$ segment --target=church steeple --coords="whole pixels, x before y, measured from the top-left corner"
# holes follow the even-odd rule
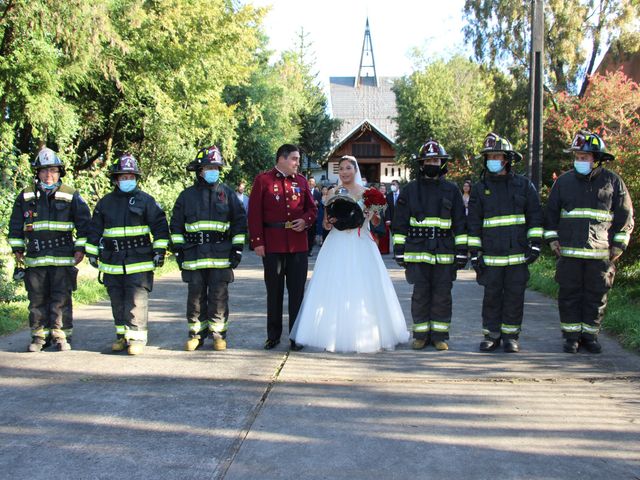
[[[358,74],[355,79],[354,87],[358,87],[360,85],[365,85],[378,86],[378,82],[377,77],[374,57],[369,24],[368,18],[367,16],[365,30]]]

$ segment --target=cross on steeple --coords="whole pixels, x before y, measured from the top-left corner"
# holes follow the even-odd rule
[[[355,87],[366,84],[378,87],[378,83],[370,31],[368,16],[366,22],[365,31],[358,74],[355,79]]]

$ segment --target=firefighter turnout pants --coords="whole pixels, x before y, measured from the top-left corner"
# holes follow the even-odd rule
[[[34,340],[43,344],[47,343],[51,338],[71,340],[73,327],[72,320],[72,291],[76,289],[76,282],[78,270],[74,267],[65,267],[46,266],[27,268],[25,276],[25,286],[28,294],[29,304],[29,319],[31,334]]]
[[[492,338],[518,339],[521,329],[523,317],[524,299],[527,282],[529,278],[529,271],[526,263],[508,266],[484,266],[478,277],[478,283],[484,287],[484,295],[482,309],[482,324],[483,334]]]
[[[456,275],[456,265],[443,264],[409,263],[406,267],[405,275],[408,283],[414,285],[411,301],[411,310],[413,322],[413,336],[417,339],[427,339],[431,336],[432,341],[448,340],[452,313],[452,297],[451,292]]]
[[[148,309],[149,294],[153,287],[153,271],[119,275],[104,274],[104,284],[110,297],[117,338],[123,338],[129,343],[141,343],[146,345],[147,341]]]
[[[228,284],[233,281],[233,271],[229,268],[221,269],[212,268],[183,272],[183,280],[188,283],[188,290],[186,314],[189,328],[189,338],[207,338],[210,334],[213,338],[226,339],[227,325],[229,315],[228,298]]]
[[[591,340],[597,337],[606,308],[608,292],[613,285],[616,269],[614,264],[608,259],[587,259],[564,257],[560,257],[557,262],[555,278],[559,285],[558,302],[561,325],[564,338],[577,340],[581,338]]]

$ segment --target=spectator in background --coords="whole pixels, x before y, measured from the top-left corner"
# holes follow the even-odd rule
[[[390,225],[386,222],[380,222],[380,224],[374,228],[372,225],[372,231],[374,231],[377,237],[378,243],[377,241],[379,252],[382,254],[390,254]],[[387,196],[387,189],[385,184],[381,183],[379,186],[379,190],[383,195]]]
[[[249,202],[249,198],[248,196],[244,194],[246,185],[244,181],[240,181],[236,189],[236,194],[237,196],[244,208],[246,213],[248,212]]]
[[[320,200],[318,203],[318,211],[316,223],[316,236],[318,245],[322,245],[323,239],[323,224],[322,226],[324,211],[324,203],[326,199],[328,193],[329,187],[324,185],[321,190],[321,195]]]
[[[314,177],[309,177],[308,182],[309,188],[315,205],[318,209],[322,199],[322,194],[316,185],[316,181]],[[317,231],[316,222],[307,229],[309,249],[308,254],[310,258],[313,254],[313,247],[315,244],[315,239]]]
[[[385,212],[385,222],[389,227],[392,221],[395,210],[396,203],[400,193],[400,185],[398,180],[394,180],[391,182],[390,191],[386,194],[387,204],[387,208]]]
[[[326,206],[328,199],[332,196],[333,196],[335,188],[335,185],[329,185],[326,192],[323,196],[321,201],[323,205],[323,207]],[[323,241],[325,240],[330,230],[326,230],[323,225],[322,233],[322,237]]]
[[[465,180],[462,188],[462,196],[465,209],[465,215],[468,215],[468,207],[470,196],[471,188],[472,184],[470,179],[466,179],[468,180]]]

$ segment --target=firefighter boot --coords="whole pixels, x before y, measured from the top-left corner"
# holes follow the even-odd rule
[[[516,339],[512,338],[508,338],[504,340],[503,348],[505,353],[516,353],[520,350],[518,341]]]
[[[425,348],[428,342],[428,339],[422,339],[416,338],[415,340],[414,338],[412,345],[412,349],[416,350],[420,350]]]
[[[114,352],[119,352],[125,350],[127,347],[127,342],[125,338],[118,338],[111,346],[111,350]]]
[[[55,340],[55,345],[58,351],[70,351],[71,349],[71,345],[66,339],[62,338]]]
[[[143,353],[144,349],[144,344],[143,344],[139,342],[132,342],[134,343],[130,343],[130,344],[127,351],[129,355],[138,355]]]
[[[597,338],[592,338],[594,339],[582,339],[580,343],[582,347],[583,347],[590,353],[594,354],[598,354],[602,352],[602,347],[600,343],[598,342]]]
[[[564,345],[563,343],[563,348],[564,352],[573,354],[577,353],[579,348],[579,344],[578,340],[574,339],[566,339]]]
[[[189,338],[185,345],[185,350],[188,351],[194,351],[201,347],[204,343],[204,339],[195,337],[191,337],[193,338]]]
[[[484,339],[480,344],[479,349],[482,352],[491,352],[496,350],[500,346],[501,342],[501,338],[493,338],[487,335]]]
[[[45,346],[45,341],[42,339],[38,337],[33,337],[27,351],[33,353],[42,351],[42,350]]]
[[[449,349],[448,344],[446,341],[442,340],[435,340],[432,342],[437,351],[445,351]]]
[[[226,350],[227,346],[226,340],[221,338],[214,338],[213,343],[213,350],[217,351],[221,351]]]

